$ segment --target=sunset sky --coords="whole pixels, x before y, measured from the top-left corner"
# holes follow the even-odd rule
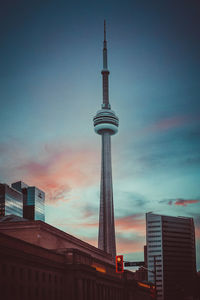
[[[200,268],[200,99],[200,1],[142,1],[63,1],[45,1],[39,0],[20,1],[9,0],[1,3],[0,12],[1,45],[0,50],[0,124],[1,128],[0,151],[0,182],[10,184],[15,181],[22,180],[30,185],[35,185],[46,192],[46,222],[97,246],[100,179],[100,163],[101,139],[94,132],[92,119],[101,104],[102,98],[101,74],[102,62],[103,20],[107,19],[108,62],[110,73],[110,103],[120,120],[119,133],[112,137],[112,155],[115,217],[118,254],[124,254],[127,260],[142,260],[145,241],[145,213],[151,211],[159,214],[194,217],[196,226],[197,252],[198,270]]]

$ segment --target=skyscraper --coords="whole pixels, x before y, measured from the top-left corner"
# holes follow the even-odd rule
[[[103,54],[103,69],[101,73],[102,74],[103,92],[103,102],[101,108],[93,119],[95,132],[101,136],[102,140],[101,174],[100,199],[99,226],[98,247],[106,252],[111,254],[114,259],[116,254],[115,231],[114,217],[113,196],[112,175],[111,152],[111,135],[116,134],[118,130],[119,120],[112,109],[109,100],[109,86],[108,82],[109,72],[107,62],[107,52],[106,29],[106,25],[104,20],[104,31]]]
[[[13,188],[10,187],[6,184],[0,184],[0,216],[15,215],[21,217],[23,216],[23,196],[21,192],[19,192]]]
[[[195,277],[196,271],[195,239],[194,223],[192,218],[164,216],[151,213],[146,213],[146,227],[147,249],[147,255],[148,271],[148,280],[152,282],[156,283],[157,293],[157,300],[170,300],[185,299],[182,294],[190,296],[193,291],[190,290]]]
[[[12,184],[12,187],[17,190],[23,194],[23,217],[27,219],[34,220],[38,220],[45,221],[45,209],[44,205],[45,199],[45,193],[41,190],[34,186],[29,186],[23,182],[19,181]]]

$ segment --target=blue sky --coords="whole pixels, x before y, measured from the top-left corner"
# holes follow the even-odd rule
[[[36,185],[46,191],[46,221],[51,224],[96,245],[97,241],[100,169],[100,137],[94,133],[92,118],[100,107],[102,99],[101,75],[102,59],[103,19],[107,19],[108,61],[110,72],[110,103],[120,120],[119,133],[112,138],[112,147],[114,198],[118,253],[132,259],[142,259],[143,247],[145,243],[145,212],[152,211],[161,214],[194,217],[197,231],[197,245],[199,253],[200,225],[200,194],[199,190],[200,144],[200,103],[199,99],[200,57],[200,7],[198,1],[149,1],[79,1],[75,2],[57,1],[10,1],[1,4],[0,95],[1,106],[0,113],[1,136],[0,149],[0,181],[10,183],[20,179],[31,185]],[[199,255],[197,255],[198,268],[200,268]]]

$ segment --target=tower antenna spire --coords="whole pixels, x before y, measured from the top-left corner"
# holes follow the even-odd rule
[[[106,32],[106,20],[104,20],[104,33],[103,50],[103,69],[101,73],[102,73],[103,79],[103,101],[102,108],[109,109],[111,108],[109,102],[109,91],[108,78],[109,72],[108,68],[107,55],[107,49]]]
[[[104,41],[106,41],[106,20],[104,18]]]

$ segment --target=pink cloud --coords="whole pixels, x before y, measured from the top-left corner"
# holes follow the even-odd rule
[[[192,204],[199,203],[200,201],[200,200],[196,200],[190,199],[192,200],[188,199],[175,199],[177,200],[173,203],[176,205],[183,206],[187,206],[188,204]]]
[[[200,227],[196,227],[195,229],[195,233],[196,239],[200,239]]]
[[[147,133],[159,131],[164,131],[173,129],[177,128],[190,124],[194,122],[199,121],[199,116],[186,115],[182,115],[180,116],[176,116],[170,117],[160,120],[157,122],[148,126],[148,127],[143,129],[141,133],[147,134]]]
[[[126,253],[137,252],[143,252],[145,242],[145,238],[144,240],[136,239],[138,238],[132,239],[121,236],[117,238],[117,253],[126,254]]]
[[[92,237],[92,238],[87,237],[83,236],[78,236],[78,238],[96,247],[98,247],[98,245],[97,238]]]
[[[143,217],[142,219],[140,214],[138,215],[134,214],[132,215],[131,215],[119,218],[115,220],[116,227],[117,231],[130,231],[139,233],[140,235],[144,235],[145,233],[145,220]]]
[[[134,252],[143,252],[145,240],[144,242],[142,241],[133,240],[123,237],[119,237],[118,236],[116,245],[117,247],[117,253],[124,254]],[[92,238],[87,237],[83,236],[79,236],[77,237],[92,245],[96,247],[98,246],[98,243],[97,238],[92,237]]]
[[[96,153],[92,146],[87,146],[83,145],[78,147],[71,148],[66,145],[61,143],[56,144],[41,146],[38,151],[33,155],[31,157],[26,154],[31,152],[23,147],[19,153],[21,154],[16,157],[16,153],[9,153],[10,163],[6,161],[4,167],[6,175],[10,176],[10,182],[21,180],[32,186],[34,185],[45,191],[47,203],[54,203],[59,200],[65,201],[69,200],[71,191],[83,187],[87,187],[95,183],[99,180],[98,160]],[[5,152],[3,145],[2,145],[0,150]],[[18,144],[17,148],[19,148]]]
[[[188,123],[189,119],[187,116],[177,116],[169,118],[168,118],[161,120],[153,125],[154,129],[161,130],[167,130],[173,128],[177,128]]]

